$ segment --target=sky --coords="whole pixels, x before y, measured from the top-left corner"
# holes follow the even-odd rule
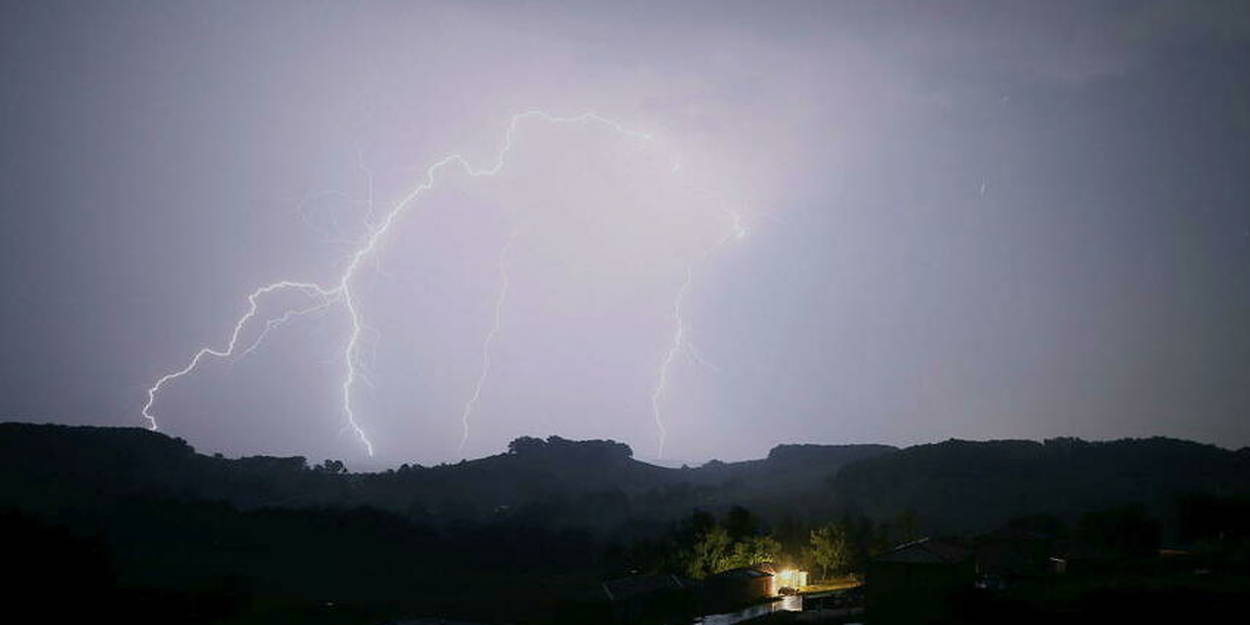
[[[637,457],[671,463],[758,458],[780,442],[918,444],[947,439],[1176,436],[1235,448],[1250,444],[1250,3],[1240,2],[74,2],[0,2],[0,416],[7,420],[144,427],[149,388],[207,348],[224,352],[254,290],[286,280],[318,285],[322,294],[286,288],[261,295],[228,356],[208,355],[156,391],[149,413],[162,430],[208,452],[342,458],[351,466],[447,462],[499,452],[517,435],[610,438],[631,444]],[[431,165],[452,154],[489,176],[470,176],[456,161],[428,176]]]

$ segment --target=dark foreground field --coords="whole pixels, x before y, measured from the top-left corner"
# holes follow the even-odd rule
[[[11,609],[32,610],[50,622],[120,618],[129,623],[374,623],[438,616],[482,623],[681,623],[706,607],[693,590],[645,616],[621,616],[620,600],[604,597],[603,581],[651,575],[676,575],[694,589],[720,570],[767,561],[808,569],[813,576],[854,574],[867,578],[869,621],[920,619],[937,622],[1177,621],[1248,608],[1250,571],[1250,453],[1173,440],[948,442],[900,449],[884,446],[782,446],[762,460],[673,470],[634,461],[627,446],[611,442],[519,439],[506,454],[453,465],[354,475],[335,462],[311,464],[302,458],[224,458],[199,455],[182,441],[142,430],[0,424],[0,534],[12,580],[5,589]],[[878,572],[901,544],[928,536],[956,545],[970,576],[952,592],[891,584]],[[820,622],[818,613],[773,615],[763,622]],[[819,555],[817,534],[833,541],[839,553]],[[1066,562],[1062,575],[1046,568],[1054,558]]]

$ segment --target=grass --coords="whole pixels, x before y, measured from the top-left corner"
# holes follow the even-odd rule
[[[860,586],[863,582],[853,576],[846,576],[844,577],[824,580],[820,583],[801,587],[799,590],[800,594],[808,594],[844,590]]]

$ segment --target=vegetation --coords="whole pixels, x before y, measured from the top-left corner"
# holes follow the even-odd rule
[[[1229,494],[1245,493],[1250,484],[1250,447],[1235,451],[1187,441],[1159,437],[1098,442],[1060,437],[1043,441],[950,441],[912,447],[847,465],[837,472],[830,485],[830,494],[842,509],[877,519],[895,518],[909,509],[926,522],[925,532],[950,533],[989,531],[1006,519],[1043,511],[1071,522],[1087,511],[1119,504],[1141,504],[1152,517],[1168,516],[1178,497],[1193,492]]]
[[[828,579],[831,572],[835,574],[845,573],[850,561],[850,548],[846,529],[842,525],[830,524],[812,530],[810,537],[810,546],[807,552],[808,558],[814,565],[818,566],[821,572],[821,579]]]
[[[778,562],[782,557],[783,552],[781,543],[770,535],[764,534],[750,512],[744,508],[735,506],[728,513],[723,523],[719,523],[707,512],[695,512],[675,537],[678,562],[673,568],[686,575],[697,579],[735,568]],[[664,563],[653,563],[653,568],[660,570],[665,569]]]
[[[763,460],[673,470],[636,462],[628,446],[611,441],[520,438],[502,455],[446,466],[409,465],[376,474],[351,473],[341,460],[310,465],[304,458],[227,458],[198,454],[183,441],[143,430],[0,424],[0,518],[9,566],[26,574],[14,595],[55,621],[124,613],[128,622],[234,622],[381,622],[388,618],[435,614],[484,622],[549,623],[591,621],[568,610],[603,580],[655,572],[697,577],[767,562],[819,572],[821,578],[862,573],[874,554],[933,532],[968,535],[1004,526],[1049,536],[1111,561],[1143,559],[1161,544],[1189,544],[1205,565],[1242,568],[1250,557],[1250,454],[1168,439],[1090,443],[1065,438],[1043,443],[953,441],[896,451],[882,446],[781,446]],[[65,592],[84,601],[59,601]]]

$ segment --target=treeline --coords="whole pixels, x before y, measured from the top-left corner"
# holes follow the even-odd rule
[[[870,557],[894,545],[919,538],[921,527],[913,513],[906,511],[893,519],[877,522],[866,517],[846,515],[842,519],[809,521],[788,518],[772,525],[742,506],[733,506],[721,517],[700,509],[673,524],[661,535],[636,539],[624,545],[612,544],[607,548],[606,559],[618,574],[671,573],[699,579],[731,569],[768,563],[777,567],[810,570],[814,581],[861,574]]]
[[[395,469],[374,473],[354,473],[340,460],[328,459],[312,465],[306,458],[257,456],[234,459],[199,454],[183,440],[136,428],[74,427],[9,423],[0,425],[0,452],[7,460],[0,468],[0,492],[5,500],[35,506],[88,501],[102,493],[191,500],[225,501],[243,509],[264,507],[369,506],[388,510],[424,523],[443,525],[465,522],[485,523],[508,520],[612,531],[619,525],[640,520],[672,520],[697,507],[724,509],[736,503],[759,508],[789,509],[797,495],[815,502],[826,481],[842,464],[893,450],[883,446],[795,446],[794,453],[780,452],[775,459],[734,463],[709,462],[705,467],[672,469],[634,461],[629,446],[613,441],[573,441],[554,436],[544,439],[524,436],[512,442],[506,453],[470,461],[426,467],[408,462]]]
[[[1174,500],[1191,492],[1224,497],[1250,494],[1250,448],[1232,451],[1193,442],[1159,437],[1093,443],[1073,438],[1057,438],[1044,441],[951,441],[911,447],[844,466],[831,481],[829,495],[842,510],[875,518],[889,518],[909,509],[925,519],[932,531],[957,533],[992,529],[1004,519],[1045,511],[1072,523],[1085,512],[1117,504],[1142,503],[1150,514],[1165,519],[1169,533],[1180,526],[1168,517],[1175,511]]]
[[[1095,442],[1064,438],[1043,441],[952,441],[897,450],[884,446],[781,445],[762,460],[732,463],[710,462],[699,468],[670,469],[634,461],[629,446],[616,442],[523,437],[512,442],[506,454],[432,468],[411,464],[380,473],[351,473],[342,461],[330,459],[312,465],[303,457],[253,457],[234,459],[199,454],[183,440],[136,428],[93,428],[0,423],[0,504],[47,510],[123,495],[199,501],[225,501],[243,510],[267,507],[376,507],[431,525],[501,522],[588,529],[605,535],[622,529],[653,534],[697,508],[720,514],[739,504],[775,524],[791,517],[804,522],[863,517],[880,523],[910,512],[924,519],[929,532],[956,533],[991,530],[1004,519],[1043,512],[1073,523],[1085,512],[1115,504],[1143,503],[1150,514],[1164,519],[1165,539],[1178,539],[1181,525],[1170,502],[1186,493],[1226,496],[1250,494],[1250,450],[1231,451],[1212,446],[1164,438]]]
[[[177,613],[179,622],[337,622],[347,609],[375,616],[438,614],[486,622],[557,622],[562,602],[605,579],[640,573],[669,572],[696,578],[763,562],[806,569],[823,579],[858,573],[873,554],[922,535],[973,535],[1011,523],[1099,553],[1144,553],[1162,544],[1184,544],[1242,563],[1250,549],[1250,453],[1163,438],[1093,443],[1075,440],[969,442],[954,441],[899,450],[882,446],[780,446],[766,459],[671,470],[638,462],[621,442],[523,437],[497,456],[455,464],[362,474],[334,459],[312,464],[302,457],[226,458],[199,454],[184,441],[139,429],[0,424],[0,501],[11,568],[30,572],[18,595],[62,611],[79,605],[56,601],[62,592],[116,606],[132,623]],[[112,589],[102,599],[87,588]]]

